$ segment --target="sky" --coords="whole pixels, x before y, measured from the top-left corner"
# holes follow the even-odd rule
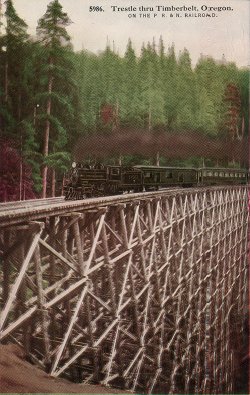
[[[73,22],[67,29],[71,36],[73,45],[75,50],[85,49],[95,53],[104,50],[108,40],[111,46],[123,57],[129,37],[131,38],[134,48],[139,56],[142,43],[152,42],[153,38],[157,44],[161,35],[166,48],[174,42],[177,53],[185,48],[189,50],[193,64],[199,59],[200,54],[212,56],[219,61],[224,54],[227,61],[233,61],[240,67],[250,65],[249,49],[250,45],[249,33],[250,17],[250,0],[145,0],[59,0],[64,10]],[[25,20],[29,27],[29,34],[34,35],[38,20],[46,11],[49,0],[12,0],[19,16]],[[185,12],[174,11],[172,19],[169,12],[159,12],[155,9],[157,5],[162,6],[188,7],[190,6],[197,7],[198,12],[187,12],[188,14],[209,13],[214,12],[217,17],[211,18],[185,17]],[[150,18],[140,17],[140,14],[147,13],[138,11],[141,5],[155,8],[153,12],[149,12]],[[135,12],[117,11],[112,11],[111,6],[124,7],[132,6],[137,8]],[[221,11],[215,10],[207,11],[200,11],[202,7],[231,7],[230,11]],[[89,10],[90,6],[102,6],[105,11],[99,12]],[[133,13],[137,17],[128,17]],[[174,16],[178,12],[180,17]]]

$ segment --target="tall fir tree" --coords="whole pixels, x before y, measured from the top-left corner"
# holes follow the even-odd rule
[[[37,95],[37,99],[42,103],[42,110],[45,109],[44,113],[40,112],[40,120],[45,122],[43,134],[43,155],[44,161],[42,171],[42,196],[47,197],[47,184],[48,166],[52,167],[52,195],[54,194],[55,176],[55,172],[56,168],[61,166],[62,160],[66,160],[68,156],[65,150],[67,142],[67,134],[66,130],[62,125],[63,110],[69,116],[73,116],[73,111],[72,106],[65,90],[70,85],[72,85],[72,81],[70,81],[72,65],[70,58],[69,52],[71,48],[70,41],[70,37],[65,28],[70,25],[71,21],[66,13],[62,11],[62,7],[58,0],[54,0],[48,5],[45,15],[38,21],[37,34],[44,49],[43,54],[43,67],[41,72],[45,79],[46,89]]]
[[[2,112],[0,116],[3,133],[7,138],[14,138],[20,153],[19,195],[19,199],[23,199],[25,195],[25,186],[23,180],[26,157],[26,153],[36,146],[30,146],[31,140],[34,141],[34,130],[32,127],[31,113],[32,109],[32,89],[31,85],[32,73],[32,66],[30,62],[32,51],[32,46],[27,33],[27,25],[24,20],[18,16],[13,4],[12,0],[6,0],[5,5],[6,32],[1,38],[5,50],[3,54],[3,62],[1,65],[4,71],[3,75],[2,94],[1,98],[2,106]],[[33,137],[31,138],[28,143],[27,134]]]
[[[147,43],[146,48],[143,44],[141,51],[141,55],[139,59],[138,66],[138,82],[140,91],[141,107],[141,112],[143,119],[143,125],[148,131],[152,130],[154,126],[164,124],[165,119],[164,114],[164,96],[163,91],[159,77],[160,66],[159,57],[156,51],[155,44],[153,40],[153,43]]]
[[[138,88],[137,80],[138,78],[138,66],[136,57],[135,52],[133,48],[131,39],[129,39],[123,60],[122,65],[122,81],[120,97],[120,109],[121,121],[123,126],[130,125],[128,124],[136,125],[140,116],[140,104]]]
[[[76,71],[76,76],[78,96],[76,107],[78,115],[77,124],[77,130],[79,130],[80,134],[86,134],[97,131],[99,120],[99,116],[101,104],[101,91],[100,76],[101,72],[100,67],[100,58],[97,56],[84,50],[74,55],[74,63]]]
[[[101,107],[108,105],[113,107],[114,116],[114,120],[115,118],[116,109],[119,105],[119,91],[121,86],[122,76],[121,69],[122,65],[121,60],[119,56],[115,51],[114,44],[112,50],[108,42],[105,51],[101,54],[100,61],[100,65],[101,69],[100,78],[101,89],[100,93],[101,101]]]
[[[6,0],[5,5],[5,11],[4,15],[6,20],[5,34],[1,35],[1,69],[2,73],[1,90],[1,127],[6,135],[12,134],[13,136],[17,131],[17,124],[20,123],[22,110],[22,99],[23,77],[25,65],[26,49],[26,43],[28,38],[26,22],[18,16],[11,0]],[[18,57],[16,56],[18,52]]]
[[[180,52],[178,60],[177,86],[176,94],[178,102],[178,114],[176,122],[176,126],[178,130],[182,129],[187,130],[194,130],[195,122],[194,124],[195,116],[196,93],[195,86],[195,81],[194,74],[192,69],[191,60],[188,50],[185,47],[184,50]]]
[[[177,63],[174,44],[172,44],[168,49],[166,57],[166,77],[164,87],[164,99],[165,97],[164,103],[165,109],[166,125],[168,130],[174,130],[176,126],[176,121],[178,114],[178,101],[176,93],[177,89],[177,80],[178,74],[177,67]]]

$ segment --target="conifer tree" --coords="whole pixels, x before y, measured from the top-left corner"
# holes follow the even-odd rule
[[[5,55],[5,49],[2,28],[3,23],[2,22],[3,15],[2,10],[2,0],[0,0],[0,136],[4,135],[3,134],[4,122],[4,83],[5,79],[4,74],[5,76],[5,66],[6,62]]]
[[[143,44],[141,51],[141,54],[138,65],[138,74],[139,76],[138,81],[140,89],[141,101],[141,113],[144,120],[144,125],[150,132],[154,126],[165,123],[164,110],[164,96],[162,87],[160,82],[159,75],[160,66],[158,53],[157,55],[154,42],[153,40],[153,44],[148,43],[146,48]]]
[[[201,56],[195,68],[195,73],[197,88],[197,109],[198,109],[196,118],[198,122],[197,124],[198,130],[200,130],[204,133],[212,135],[218,135],[220,124],[221,124],[224,112],[223,105],[223,95],[225,88],[224,76],[225,70],[222,74],[220,70],[220,65],[217,64],[213,58]]]
[[[42,172],[42,196],[47,197],[47,181],[48,165],[52,166],[53,180],[55,180],[55,167],[60,166],[62,158],[67,159],[68,156],[64,149],[67,143],[67,133],[61,122],[62,110],[69,115],[73,116],[73,110],[71,104],[67,98],[62,92],[66,85],[71,84],[70,80],[70,71],[73,66],[68,53],[70,49],[70,37],[65,29],[71,22],[67,14],[63,12],[62,7],[58,0],[54,0],[49,3],[46,13],[38,22],[37,33],[41,43],[44,47],[43,56],[43,68],[42,73],[46,78],[46,90],[36,97],[41,101],[44,101],[45,113],[40,115],[40,120],[44,120],[45,124],[43,134],[43,152],[44,162]],[[49,145],[52,146],[49,152]],[[51,190],[54,191],[54,185]],[[53,132],[53,137],[50,133]]]
[[[76,75],[78,96],[76,106],[78,115],[77,120],[77,130],[82,134],[96,131],[99,120],[99,116],[101,104],[101,89],[100,78],[101,73],[100,58],[97,56],[86,51],[82,51],[74,55],[74,63],[76,71]]]
[[[195,83],[194,75],[191,64],[191,59],[188,51],[185,47],[184,49],[180,54],[178,60],[178,66],[177,89],[176,93],[177,97],[178,103],[177,111],[178,109],[178,114],[176,122],[176,127],[179,129],[190,130],[194,130],[195,110],[195,103],[196,95],[195,86],[194,81]]]
[[[177,62],[175,52],[175,47],[173,43],[168,49],[166,57],[166,67],[167,73],[164,87],[165,93],[164,97],[165,113],[167,128],[169,130],[173,130],[176,126],[176,121],[178,113],[178,101],[176,93],[177,89],[177,79],[178,75],[177,68]]]
[[[122,64],[122,81],[120,97],[121,109],[120,108],[122,124],[125,125],[131,124],[136,124],[140,116],[140,103],[138,93],[138,82],[137,84],[138,76],[138,68],[136,56],[132,44],[131,39],[129,39],[124,57]]]
[[[111,49],[109,44],[107,44],[105,51],[101,54],[100,61],[101,72],[100,76],[101,90],[101,94],[102,104],[106,104],[111,105],[115,108],[119,99],[119,89],[121,85],[121,60],[117,53],[116,53]]]
[[[5,133],[13,135],[19,131],[16,129],[22,118],[23,87],[23,76],[25,68],[26,46],[28,38],[26,22],[18,16],[11,0],[6,0],[5,5],[6,6],[5,13],[6,25],[5,34],[0,37],[1,57],[1,69],[2,73],[1,88],[1,123]]]
[[[6,0],[5,5],[6,7],[5,12],[6,26],[5,33],[1,38],[5,50],[3,54],[3,62],[1,65],[3,71],[2,90],[1,100],[2,104],[2,111],[0,116],[3,133],[9,139],[14,138],[20,152],[19,196],[19,199],[23,199],[25,195],[23,177],[26,157],[25,152],[25,145],[30,152],[31,146],[26,144],[26,133],[34,134],[30,117],[30,112],[32,109],[31,100],[32,102],[32,90],[31,85],[32,67],[30,63],[32,48],[27,31],[27,25],[24,20],[18,16],[11,0]]]
[[[240,134],[239,130],[240,122],[241,100],[239,88],[234,84],[228,84],[226,87],[223,99],[226,104],[225,122],[225,126],[227,130],[229,138],[229,139],[233,141],[237,139],[237,138],[240,139]]]

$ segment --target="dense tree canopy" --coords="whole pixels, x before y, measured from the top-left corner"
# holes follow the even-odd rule
[[[45,197],[56,193],[56,180],[62,180],[64,172],[73,156],[75,145],[79,138],[90,139],[111,135],[114,140],[121,133],[129,139],[139,133],[150,141],[157,140],[157,133],[167,136],[164,141],[187,141],[181,138],[176,140],[176,136],[186,134],[201,136],[201,142],[205,137],[210,141],[221,141],[225,138],[235,144],[246,136],[248,131],[249,71],[226,61],[224,57],[220,61],[201,55],[196,65],[192,67],[192,60],[189,51],[185,48],[177,54],[174,43],[165,43],[162,37],[157,41],[142,43],[140,54],[136,54],[130,38],[124,55],[119,55],[109,41],[104,51],[96,55],[87,51],[74,52],[67,29],[71,21],[58,0],[52,0],[37,25],[37,38],[31,40],[27,33],[27,24],[16,13],[12,0],[5,0],[4,23],[0,31],[0,137],[11,144],[15,138],[15,149],[7,152],[18,152],[18,172],[15,168],[16,183],[19,189],[19,199],[25,198],[25,175],[29,168],[33,179],[31,184],[34,192]],[[142,145],[138,145],[126,153],[128,157],[135,156],[140,160]],[[84,157],[91,156],[92,152],[84,152]],[[191,155],[199,156],[199,149]],[[187,153],[186,163],[191,164]],[[235,160],[235,153],[231,159]]]
[[[142,44],[141,55],[136,56],[130,38],[124,57],[120,57],[108,47],[99,57],[85,51],[75,54],[75,63],[80,65],[78,79],[80,91],[86,93],[80,96],[80,103],[85,121],[85,128],[94,127],[98,124],[98,112],[104,103],[115,106],[119,102],[119,115],[121,126],[130,125],[146,128],[145,130],[160,126],[167,131],[191,130],[212,136],[218,136],[224,131],[224,115],[225,109],[224,94],[227,84],[234,83],[240,91],[240,95],[246,95],[246,84],[242,84],[244,70],[237,68],[233,63],[219,62],[210,57],[201,56],[194,69],[192,66],[190,54],[186,48],[176,56],[174,43],[165,51],[164,43],[161,37],[158,47],[153,43]],[[241,110],[246,113],[245,102]],[[245,125],[245,134],[247,129]]]

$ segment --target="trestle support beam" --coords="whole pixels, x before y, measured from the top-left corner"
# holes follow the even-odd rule
[[[163,192],[153,197],[143,196],[139,199],[111,202],[75,211],[41,217],[33,221],[14,224],[0,228],[1,272],[1,297],[0,334],[2,342],[15,342],[22,345],[31,357],[54,376],[64,375],[79,382],[94,382],[149,393],[233,393],[235,377],[235,365],[240,345],[243,341],[244,316],[246,311],[247,273],[247,188],[242,186],[183,191]]]

